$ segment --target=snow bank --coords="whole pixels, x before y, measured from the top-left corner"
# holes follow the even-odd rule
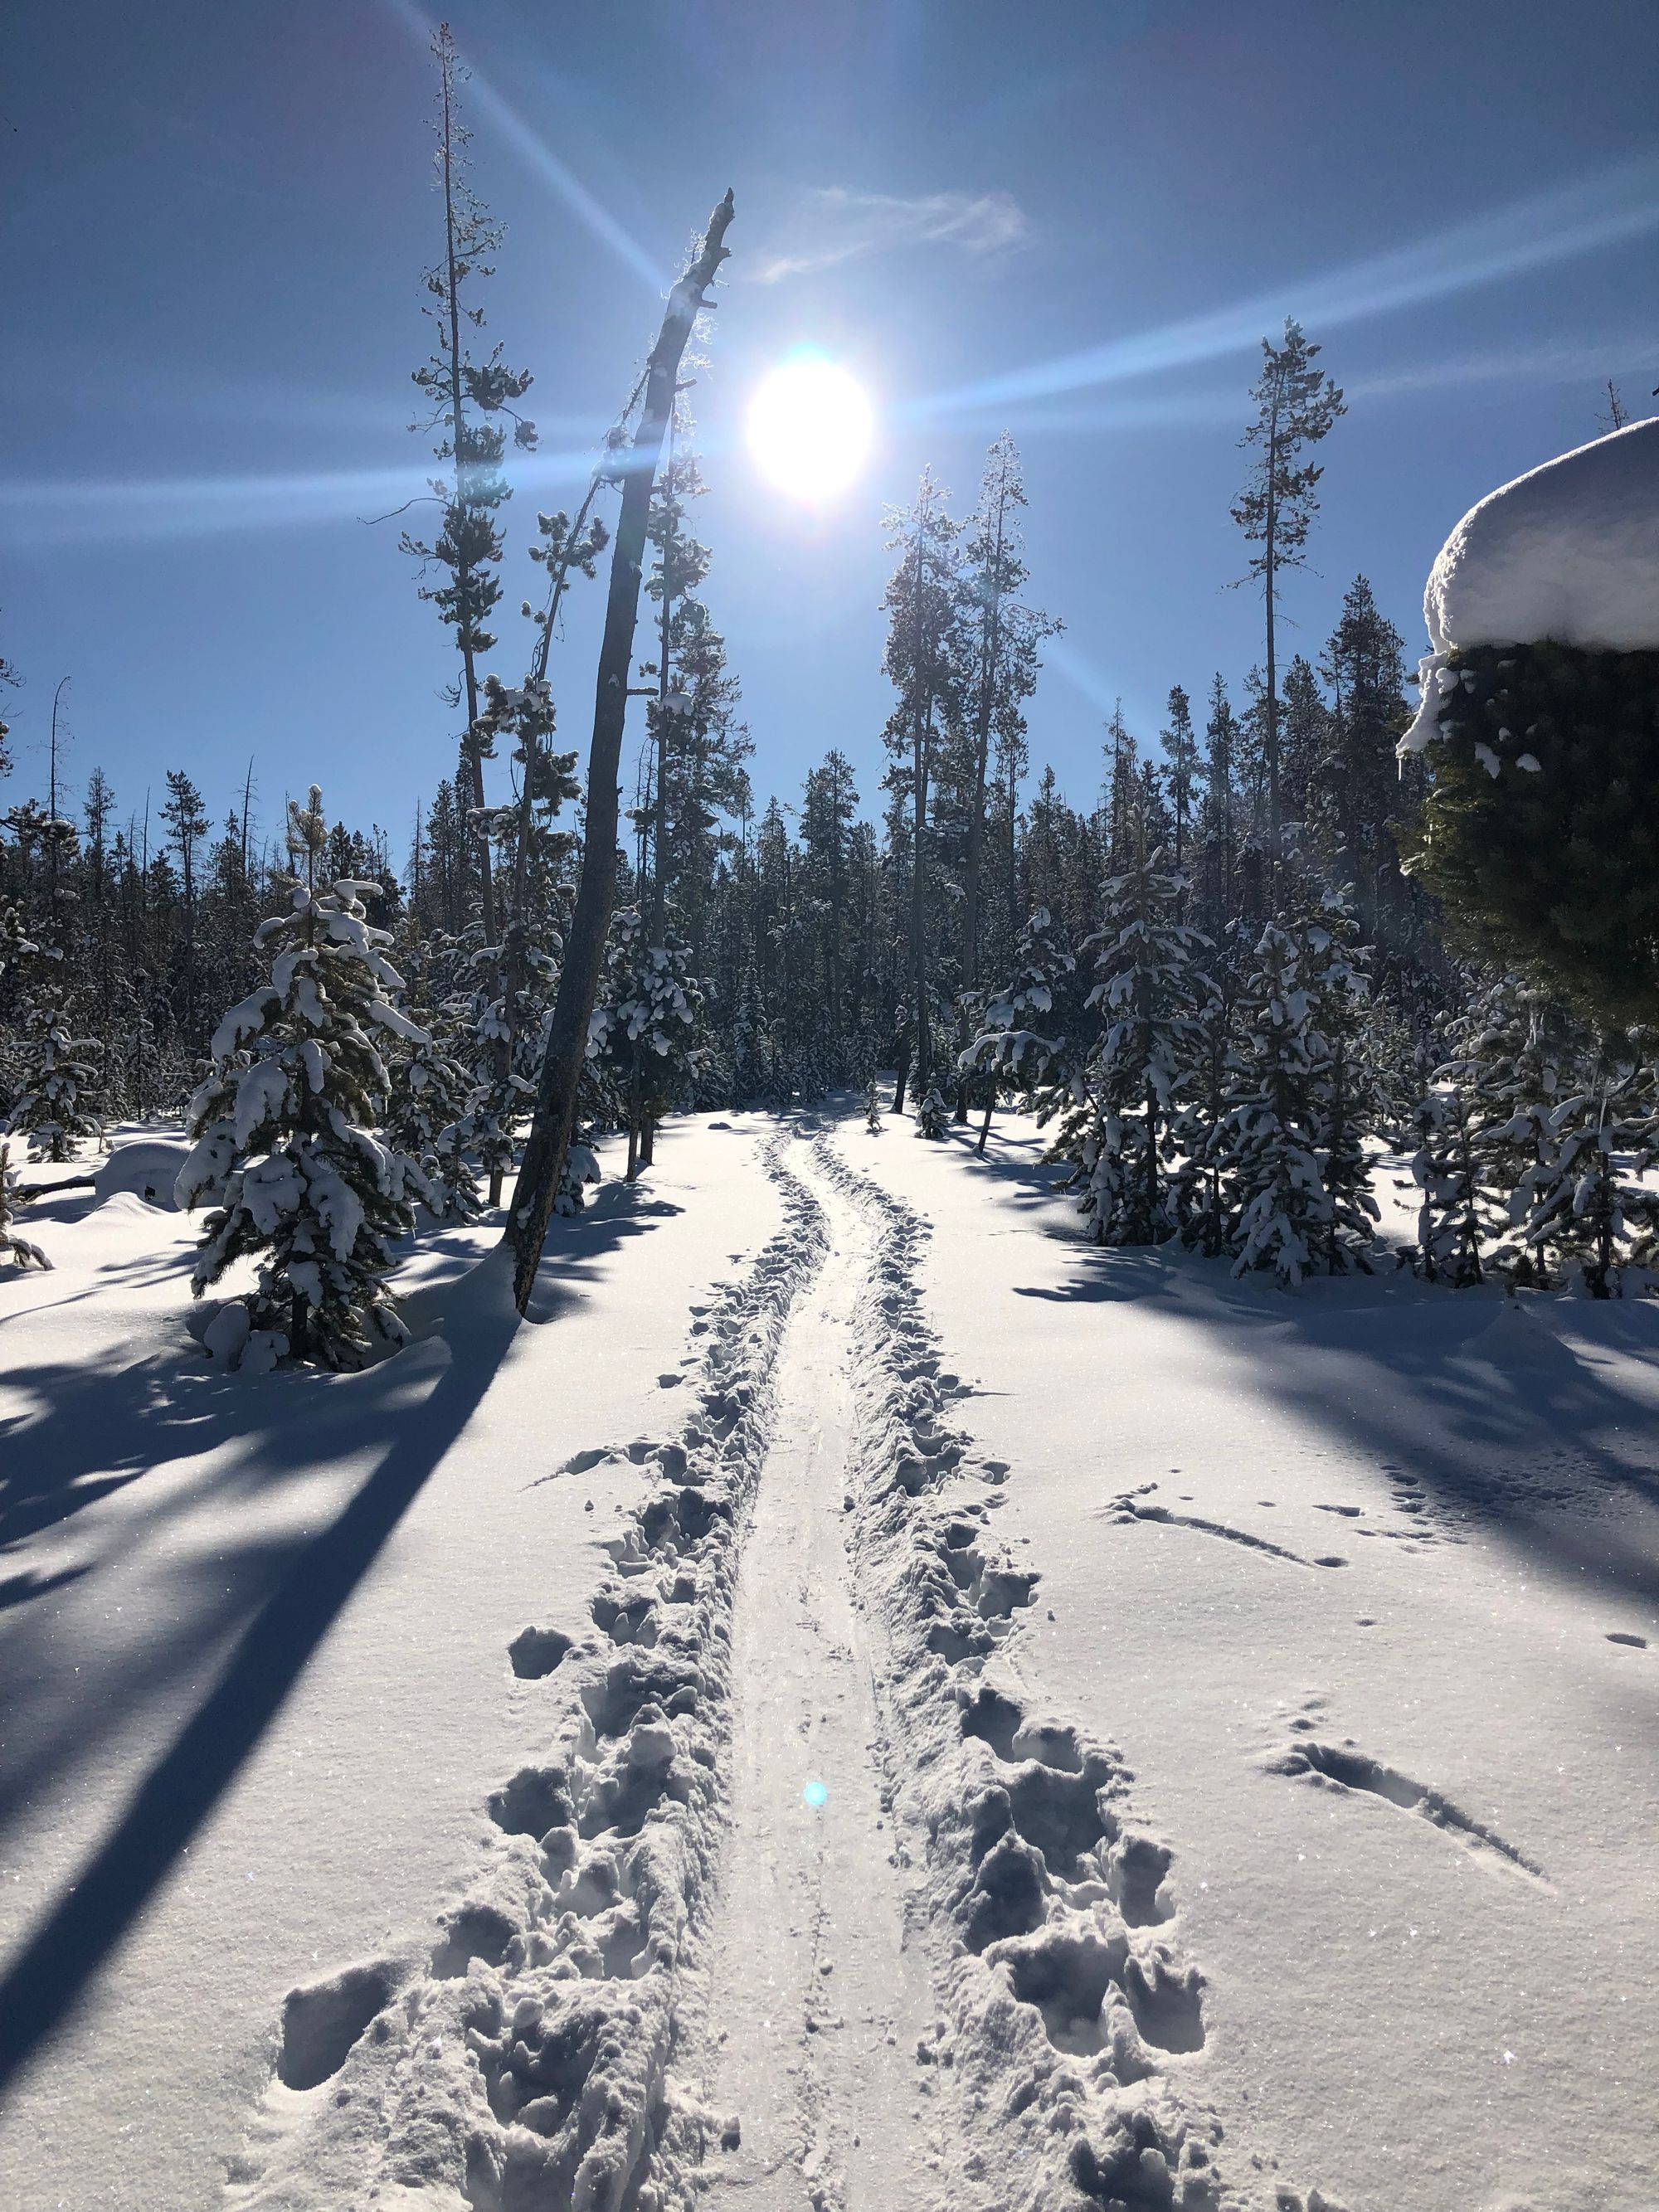
[[[132,1194],[157,1207],[177,1211],[174,1183],[191,1148],[184,1143],[162,1139],[145,1139],[118,1146],[96,1171],[95,1191],[100,1203],[118,1193]]]
[[[1425,617],[1433,651],[1421,664],[1423,705],[1401,749],[1418,750],[1432,738],[1441,698],[1455,680],[1446,665],[1453,650],[1531,643],[1547,639],[1577,647],[1620,652],[1659,649],[1659,416],[1626,428],[1559,457],[1492,492],[1468,513],[1453,530],[1433,565],[1425,592]]]

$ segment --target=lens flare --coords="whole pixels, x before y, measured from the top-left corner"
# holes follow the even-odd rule
[[[747,437],[751,454],[763,475],[779,489],[810,505],[832,499],[856,479],[868,455],[873,430],[873,414],[867,395],[848,371],[818,355],[804,355],[786,362],[769,375],[753,396],[747,416]]]

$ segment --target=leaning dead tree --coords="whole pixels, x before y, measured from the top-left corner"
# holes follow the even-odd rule
[[[584,846],[576,900],[529,1135],[506,1233],[514,1252],[514,1297],[520,1313],[526,1310],[570,1144],[580,1078],[615,895],[619,769],[653,487],[673,410],[682,358],[698,312],[712,304],[704,295],[728,253],[722,241],[735,211],[730,191],[714,211],[700,251],[670,295],[660,331],[647,363],[639,428],[616,468],[623,490],[612,554],[588,768]]]

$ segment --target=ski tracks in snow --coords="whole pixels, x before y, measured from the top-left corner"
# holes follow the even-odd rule
[[[527,1625],[507,1655],[515,1677],[545,1682],[550,1742],[489,1796],[496,1845],[434,1936],[290,1993],[275,2081],[232,2168],[229,2202],[251,2208],[475,2207],[477,2212],[677,2212],[700,2204],[775,2212],[1085,2212],[1092,2206],[1215,2211],[1220,2132],[1188,2071],[1204,2043],[1203,1975],[1181,1952],[1170,1850],[1133,1820],[1130,1772],[1115,1749],[1031,1707],[1018,1670],[1019,1620],[1039,1577],[1012,1565],[993,1535],[1007,1467],[982,1457],[948,1413],[960,1387],[944,1371],[915,1285],[927,1224],[805,1129],[762,1148],[784,1198],[784,1227],[696,1326],[702,1356],[680,1439],[638,1455],[650,1489],[617,1538],[583,1637]]]

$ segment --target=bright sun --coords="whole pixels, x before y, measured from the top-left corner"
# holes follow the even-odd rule
[[[829,500],[852,483],[864,465],[872,437],[872,411],[866,394],[848,371],[815,354],[792,359],[770,374],[756,392],[748,413],[747,433],[750,451],[760,470],[777,488],[805,502]]]

